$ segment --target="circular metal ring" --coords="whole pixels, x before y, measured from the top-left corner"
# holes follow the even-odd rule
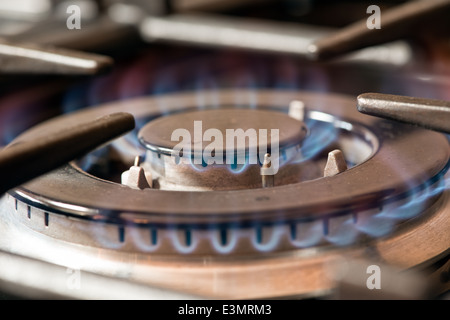
[[[134,190],[122,185],[94,177],[71,164],[41,177],[19,188],[20,193],[38,203],[42,203],[80,217],[103,220],[171,224],[205,224],[232,223],[238,221],[252,221],[267,222],[315,218],[345,211],[376,206],[416,188],[444,172],[450,157],[447,139],[441,134],[360,114],[356,109],[354,99],[344,95],[310,93],[306,92],[270,90],[254,91],[220,90],[203,94],[212,95],[223,105],[235,105],[236,97],[250,95],[256,100],[255,108],[271,108],[286,112],[290,101],[299,100],[304,102],[307,109],[325,113],[366,128],[376,136],[380,147],[372,157],[363,163],[339,175],[293,184],[264,189],[198,192],[169,191],[149,189],[145,190]],[[115,102],[58,117],[33,128],[17,138],[16,142],[51,134],[65,127],[113,112],[124,111],[132,113],[138,120],[159,115],[163,113],[191,110],[198,98],[198,93],[182,93],[156,97],[147,97]]]

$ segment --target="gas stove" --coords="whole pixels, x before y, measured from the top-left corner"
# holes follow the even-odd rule
[[[240,4],[220,1],[163,1],[151,8],[138,1],[74,1],[74,7],[90,13],[79,29],[66,27],[67,2],[55,2],[53,7],[37,6],[33,22],[24,18],[4,22],[23,25],[21,31],[5,36],[8,46],[39,51],[41,55],[26,55],[34,63],[21,65],[17,51],[9,64],[0,106],[3,155],[12,154],[6,190],[0,201],[0,289],[5,298],[160,299],[265,299],[269,298],[360,299],[446,299],[449,290],[450,196],[448,189],[449,146],[448,105],[449,40],[444,21],[440,33],[423,30],[423,34],[403,33],[392,39],[389,29],[431,17],[440,21],[428,6],[413,10],[425,2],[385,2],[379,6],[387,16],[384,33],[364,43],[355,34],[368,32],[354,21],[367,18],[367,3],[348,1],[337,6],[326,1],[245,1]],[[85,70],[76,59],[95,63]],[[356,13],[346,18],[337,9]],[[31,175],[26,179],[17,173],[21,170]],[[336,42],[341,32],[348,41]],[[411,6],[411,10],[398,10],[399,6]],[[412,16],[399,16],[399,12],[409,12]],[[59,29],[48,28],[65,22]]]

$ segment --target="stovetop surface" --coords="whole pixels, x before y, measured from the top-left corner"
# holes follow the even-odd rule
[[[374,41],[378,36],[369,37],[370,47],[322,60],[311,60],[307,45],[369,17],[367,2],[293,1],[245,1],[240,5],[218,1],[194,4],[183,1],[161,1],[161,6],[149,7],[141,1],[81,1],[75,4],[83,17],[80,29],[68,27],[74,13],[61,5],[36,7],[33,16],[11,16],[3,20],[5,47],[18,42],[20,50],[43,50],[31,63],[14,58],[0,79],[0,146],[42,141],[105,115],[124,111],[134,116],[135,128],[124,135],[6,193],[1,200],[1,260],[9,263],[2,279],[4,297],[46,297],[101,298],[144,297],[149,299],[315,297],[357,298],[379,298],[374,291],[366,291],[366,267],[379,264],[393,279],[391,286],[379,295],[383,298],[424,298],[429,290],[423,279],[438,279],[433,298],[444,297],[449,285],[442,275],[448,273],[449,228],[448,175],[449,152],[448,135],[405,123],[362,114],[357,108],[357,97],[365,92],[444,100],[449,100],[450,44],[447,22],[434,15],[435,29],[420,28],[420,32],[402,31],[401,35],[385,41]],[[254,134],[279,129],[282,135],[279,157],[274,157],[276,148],[257,139],[227,157],[226,131],[240,127],[251,130],[249,122],[258,124]],[[28,273],[54,274],[54,285],[14,276],[15,266],[26,264]],[[194,121],[205,121],[200,136],[209,128],[209,138],[199,144],[209,149],[209,158],[196,162],[197,133]],[[172,131],[178,128],[192,135],[192,152],[173,153],[177,146]],[[101,63],[88,71],[73,63],[73,57]],[[396,6],[407,5],[406,1],[382,1],[381,16]],[[116,295],[98,288],[99,284],[120,288],[129,295]],[[69,63],[51,67],[61,56],[70,58]],[[0,16],[7,17],[15,10],[0,7]],[[397,32],[404,23],[391,26],[387,18],[385,27]],[[278,165],[276,174],[266,174],[262,169]],[[417,290],[397,289],[406,282]],[[414,270],[404,278],[397,271]],[[243,152],[244,163],[228,162],[236,160]],[[251,163],[251,148],[259,152]],[[16,73],[20,66],[33,72]],[[419,13],[410,21],[422,21]]]

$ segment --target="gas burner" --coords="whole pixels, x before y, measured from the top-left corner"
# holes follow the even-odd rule
[[[139,125],[138,130],[52,172],[15,189],[2,199],[1,214],[7,222],[0,245],[12,252],[65,266],[216,298],[258,298],[286,296],[318,296],[333,290],[334,282],[327,275],[327,265],[342,256],[361,257],[373,251],[385,262],[406,269],[433,261],[448,250],[450,221],[449,216],[450,205],[448,195],[444,190],[444,175],[448,168],[449,151],[447,139],[439,133],[363,115],[357,112],[354,99],[344,95],[272,90],[220,90],[199,93],[217,102],[198,110],[198,93],[183,93],[118,101],[55,118],[28,131],[16,139],[16,143],[38,137],[44,137],[63,128],[103,115],[126,110],[134,115]],[[214,128],[221,132],[227,129],[280,129],[280,167],[270,184],[260,170],[265,163],[235,165],[191,162],[196,153],[173,157],[174,142],[169,138],[174,129],[183,128],[189,131],[197,120],[203,121],[203,129]],[[121,173],[130,167],[137,155],[144,161],[134,165],[147,174],[148,186],[139,190],[120,183]],[[264,145],[248,143],[241,151],[246,155],[250,148],[260,149]],[[253,102],[246,105],[235,97],[250,97]]]
[[[139,134],[139,141],[147,148],[146,165],[157,179],[159,188],[167,190],[228,190],[247,189],[261,187],[261,180],[260,167],[264,161],[264,156],[273,149],[278,155],[272,154],[274,171],[280,168],[282,172],[277,172],[277,184],[283,184],[297,180],[299,173],[292,170],[286,170],[286,164],[300,158],[299,148],[307,132],[307,128],[303,123],[280,112],[269,111],[265,110],[221,107],[220,109],[202,110],[179,113],[154,120],[142,128]],[[192,124],[189,129],[185,128],[187,124]],[[179,152],[175,152],[175,148],[180,148]],[[187,144],[181,148],[183,142]]]

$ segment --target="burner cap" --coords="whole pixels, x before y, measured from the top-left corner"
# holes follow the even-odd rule
[[[274,175],[281,171],[277,176],[277,184],[289,183],[287,177],[299,176],[294,172],[282,166],[298,156],[300,145],[307,133],[306,125],[284,113],[276,111],[232,108],[234,109],[213,109],[174,114],[153,120],[139,131],[139,140],[147,149],[146,166],[156,180],[160,189],[181,190],[222,190],[256,188],[270,184],[264,180],[266,175]],[[263,176],[260,168],[267,161]]]
[[[203,134],[211,129],[216,130],[209,133],[220,133],[223,142],[218,144],[220,148],[215,147],[215,153],[220,152],[225,155],[227,151],[227,133],[231,131],[232,133],[238,130],[249,133],[248,129],[256,133],[258,140],[250,139],[245,139],[245,145],[239,145],[233,150],[238,153],[247,151],[251,148],[259,149],[262,146],[260,133],[264,132],[265,138],[267,142],[267,148],[271,146],[271,132],[278,129],[279,137],[278,141],[280,149],[295,145],[299,145],[305,137],[307,133],[306,125],[302,122],[295,119],[284,113],[272,111],[251,109],[219,109],[201,110],[176,114],[159,118],[150,122],[139,131],[139,138],[141,142],[147,149],[161,153],[170,153],[176,146],[179,142],[178,138],[172,139],[173,133],[178,129],[184,129],[192,137],[191,142],[191,150],[197,150],[201,146],[202,151],[212,142],[211,138],[206,139]],[[220,145],[224,147],[221,150]]]

